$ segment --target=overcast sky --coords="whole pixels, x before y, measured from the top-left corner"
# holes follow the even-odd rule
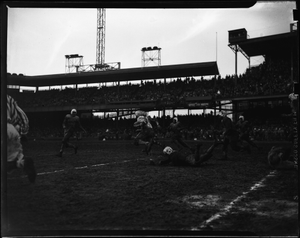
[[[161,48],[161,65],[168,65],[217,61],[221,76],[235,74],[234,53],[228,46],[228,31],[245,27],[250,38],[290,32],[290,24],[294,22],[292,12],[296,7],[295,2],[290,1],[284,2],[260,2],[251,8],[243,9],[118,9],[106,8],[105,61],[106,62],[121,62],[121,68],[134,68],[142,66],[142,47],[157,46]],[[74,54],[82,55],[84,64],[96,64],[97,9],[17,8],[9,8],[8,13],[7,70],[11,73],[23,74],[27,76],[65,73],[65,55]],[[243,73],[248,66],[248,60],[239,52],[238,57],[238,74]],[[262,62],[262,57],[251,58],[251,64],[256,65]]]

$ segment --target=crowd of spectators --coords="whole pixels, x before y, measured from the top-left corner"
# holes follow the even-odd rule
[[[40,91],[33,93],[13,93],[12,89],[8,92],[17,100],[21,107],[35,107],[39,106],[44,107],[53,106],[84,105],[107,104],[116,102],[151,101],[159,104],[164,103],[184,103],[191,98],[210,96],[224,97],[255,96],[278,95],[289,94],[292,90],[291,76],[289,62],[279,59],[262,63],[258,66],[247,69],[245,73],[237,76],[233,75],[223,78],[216,76],[209,80],[202,77],[197,80],[193,77],[177,78],[165,83],[160,80],[153,80],[143,81],[139,84],[133,84],[129,83],[124,85],[93,87],[87,87],[76,89],[75,88],[55,89]]]
[[[135,118],[114,120],[107,118],[100,118],[96,117],[91,119],[82,119],[81,121],[83,126],[87,132],[86,134],[79,133],[79,138],[85,138],[83,137],[93,138],[101,140],[105,138],[107,140],[113,139],[122,140],[126,140],[133,139],[136,134],[137,134],[136,129],[133,124],[136,120]],[[178,117],[183,126],[183,130],[182,131],[184,139],[189,140],[213,140],[215,135],[219,137],[222,128],[220,122],[221,117],[210,114],[197,114],[195,115],[180,115]],[[258,122],[252,123],[250,136],[253,140],[260,141],[290,141],[292,131],[290,125],[279,120],[276,122],[268,123],[260,123]],[[33,120],[28,137],[34,139],[41,139],[62,138],[63,134],[61,123],[51,123],[46,121],[38,123],[39,122]],[[173,119],[169,116],[156,118],[162,129],[158,131],[158,138],[165,139],[163,138],[168,138],[168,133],[167,128]]]
[[[230,97],[251,96],[284,95],[288,95],[292,90],[290,66],[287,61],[279,59],[270,59],[257,66],[247,69],[245,73],[237,76],[233,75],[224,77],[216,76],[209,80],[202,78],[187,77],[174,79],[167,82],[159,80],[149,80],[143,81],[139,84],[133,84],[129,83],[121,85],[109,86],[104,85],[97,87],[85,87],[77,89],[73,88],[55,89],[33,92],[28,92],[20,93],[15,90],[8,90],[8,93],[16,99],[22,108],[35,107],[44,107],[90,105],[109,104],[117,102],[128,103],[135,101],[151,101],[159,105],[163,103],[184,104],[190,99],[208,96],[214,96],[224,98]],[[124,119],[116,120],[108,119],[92,118],[87,121],[83,120],[83,125],[87,132],[85,136],[98,138],[131,139],[136,133],[133,127],[133,123],[135,119]],[[181,116],[182,123],[186,126],[183,131],[185,139],[198,139],[209,140],[213,138],[213,132],[211,127],[218,120],[209,114],[190,116]],[[289,140],[290,131],[290,127],[286,124],[279,121],[270,124],[260,123],[254,123],[252,128],[251,137],[255,140]],[[33,138],[52,138],[62,137],[62,133],[61,124],[55,123],[44,123],[42,126],[39,122],[33,121],[29,136]],[[170,122],[171,118],[158,118],[164,129]],[[167,131],[162,131],[159,136],[163,138],[168,136]]]

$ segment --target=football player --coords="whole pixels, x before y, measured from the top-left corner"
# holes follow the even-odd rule
[[[297,165],[296,161],[293,161],[293,157],[291,155],[291,147],[287,147],[285,148],[283,147],[273,146],[269,152],[268,153],[268,162],[270,166],[272,169],[283,170],[298,169],[298,165]]]
[[[250,135],[250,131],[251,129],[250,124],[246,119],[245,121],[244,116],[240,115],[242,116],[239,116],[239,119],[236,124],[236,127],[239,133],[239,138],[243,141],[245,141],[252,146],[258,149],[260,149],[252,140],[251,142]]]
[[[27,134],[29,130],[29,121],[27,116],[24,111],[20,108],[15,100],[11,96],[7,95],[7,171],[10,172],[15,169],[19,168],[23,169],[28,178],[31,183],[34,183],[36,178],[36,171],[35,167],[34,162],[31,157],[24,156],[23,152],[23,148],[21,142],[21,136]]]
[[[205,151],[201,151],[202,143],[198,143],[196,146],[195,153],[192,153],[190,149],[186,148],[182,148],[181,150],[177,151],[172,148],[168,146],[163,149],[163,156],[159,156],[156,161],[152,160],[150,160],[150,164],[153,165],[163,165],[170,164],[170,163],[176,166],[191,166],[196,167],[200,166],[205,162],[212,158],[213,154],[213,150],[220,144],[222,143],[216,141]]]
[[[134,144],[137,145],[145,145],[143,152],[146,152],[146,154],[149,154],[152,148],[153,144],[163,147],[163,145],[157,140],[157,136],[153,127],[151,123],[151,117],[145,112],[141,111],[137,111],[136,113],[137,117],[137,121],[134,123],[134,127],[137,127],[138,134],[137,135],[134,139]],[[154,120],[155,124],[159,127],[158,121]]]
[[[220,159],[225,160],[229,158],[227,157],[228,151],[228,145],[230,145],[232,149],[233,150],[238,152],[241,151],[246,151],[250,154],[251,153],[250,146],[248,145],[243,145],[241,140],[239,138],[239,134],[237,130],[236,130],[232,121],[227,115],[225,112],[220,112],[220,114],[222,117],[221,124],[222,122],[223,128],[223,147],[222,149],[223,153],[223,157]]]
[[[79,117],[77,115],[77,111],[76,109],[72,109],[70,114],[67,114],[64,119],[63,123],[64,135],[62,141],[61,147],[59,152],[57,155],[58,157],[62,157],[62,156],[64,149],[70,147],[74,149],[74,153],[76,154],[79,146],[71,144],[69,141],[72,136],[80,129],[84,131],[86,134],[86,130],[82,127]]]
[[[185,148],[190,149],[188,150],[192,151],[191,147],[186,144],[183,140],[182,135],[182,126],[177,117],[174,117],[168,128],[169,134],[172,142],[179,148],[177,149]]]

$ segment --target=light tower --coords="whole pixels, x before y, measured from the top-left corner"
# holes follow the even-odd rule
[[[106,16],[105,9],[103,8],[98,8],[97,11],[97,27],[96,50],[96,64],[83,65],[83,56],[77,55],[79,54],[68,55],[64,56],[66,57],[65,69],[66,73],[70,73],[75,72],[77,73],[84,72],[105,71],[110,70],[117,70],[121,68],[121,63],[119,62],[105,63],[105,31],[106,19],[105,21]]]
[[[153,64],[156,66],[160,66],[161,64],[161,48],[154,46],[153,48],[151,47],[144,47],[141,49],[142,53],[142,67],[148,66],[148,65],[152,63]]]
[[[83,56],[76,54],[72,54],[70,55],[65,55],[65,72],[68,73],[76,73],[80,72],[83,65]]]
[[[96,69],[94,70],[99,70],[103,69],[102,65],[103,66],[105,62],[105,26],[106,12],[104,8],[98,8],[97,11],[97,31],[96,50]]]

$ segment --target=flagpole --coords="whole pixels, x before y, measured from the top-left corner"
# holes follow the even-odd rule
[[[218,51],[217,46],[217,31],[216,34],[216,63],[217,61],[217,49]]]

